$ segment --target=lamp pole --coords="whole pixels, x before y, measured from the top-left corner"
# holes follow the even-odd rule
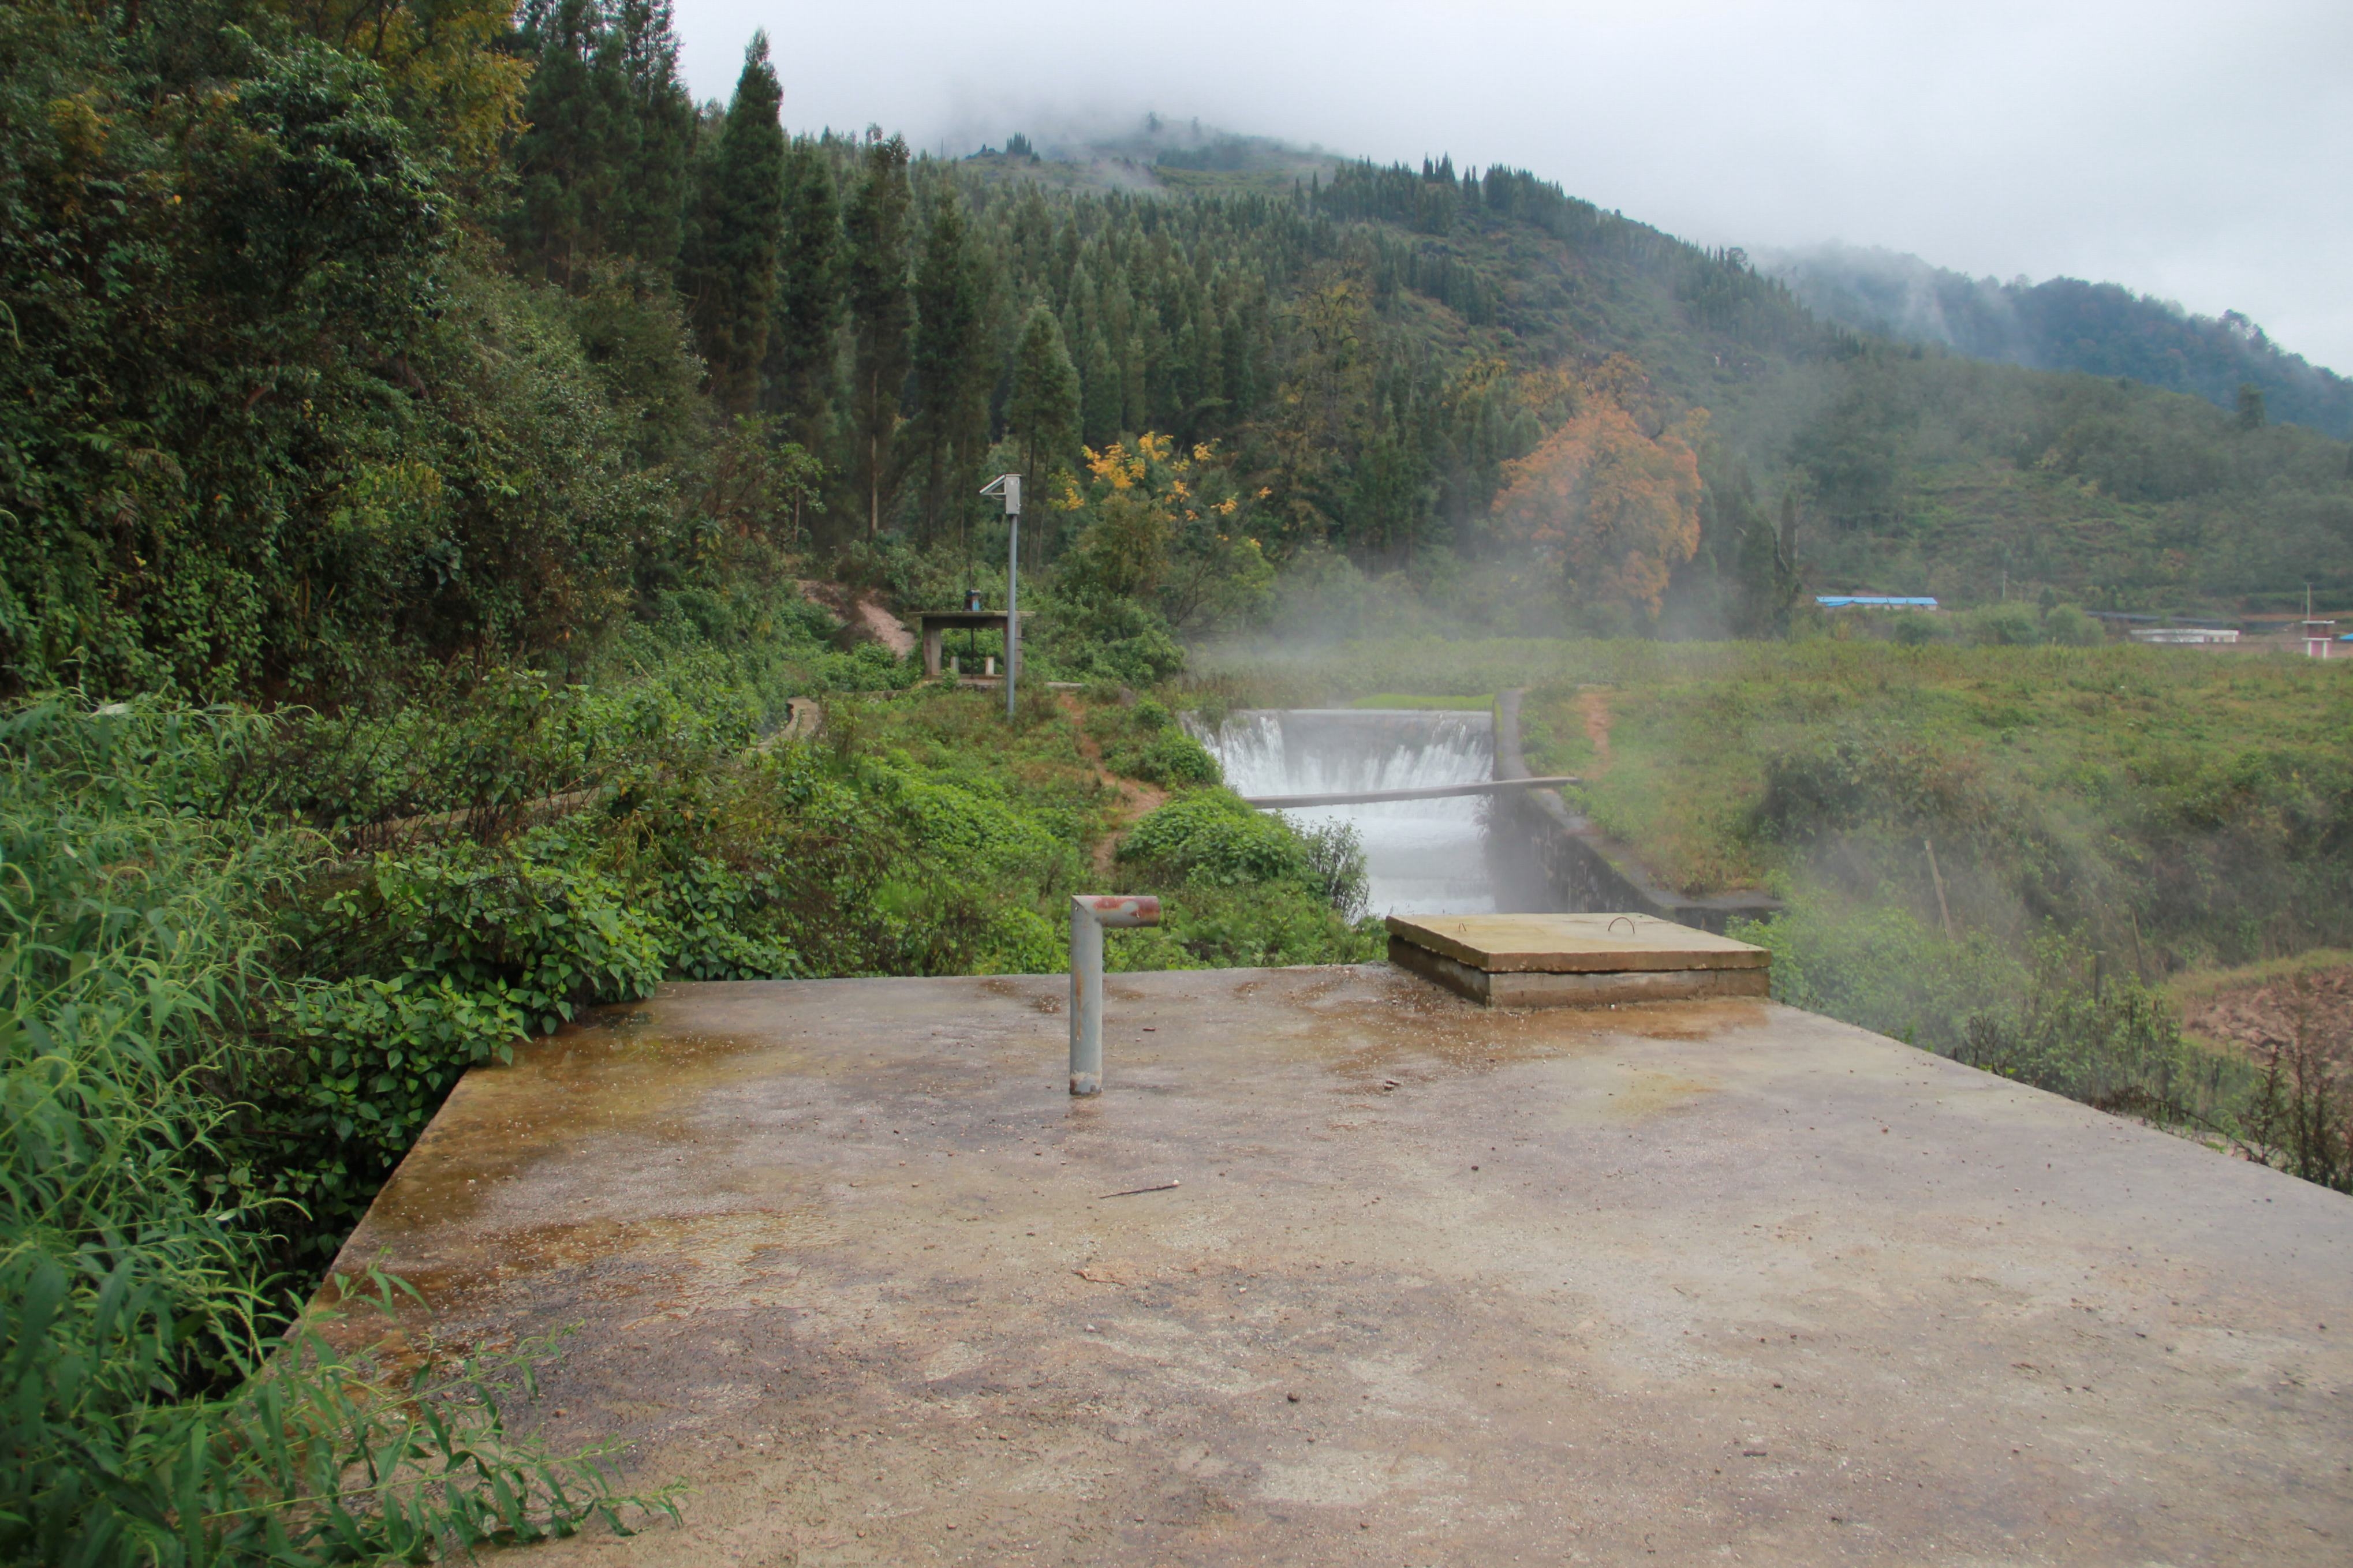
[[[1022,477],[1018,473],[1002,474],[981,489],[981,495],[1002,497],[1009,527],[1007,629],[1005,637],[1007,711],[1008,721],[1014,717],[1018,655],[1018,579],[1019,542],[1018,533]]]

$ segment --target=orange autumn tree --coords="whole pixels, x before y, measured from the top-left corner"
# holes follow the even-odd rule
[[[1693,446],[1675,431],[1648,437],[1626,410],[1606,397],[1587,396],[1577,412],[1525,458],[1504,466],[1505,487],[1494,511],[1505,531],[1564,569],[1571,599],[1586,605],[1620,605],[1647,620],[1657,617],[1672,569],[1691,559],[1699,543],[1701,484]]]

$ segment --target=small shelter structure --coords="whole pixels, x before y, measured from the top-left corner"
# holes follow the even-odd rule
[[[1008,626],[1008,612],[971,608],[919,612],[917,617],[926,679],[937,679],[944,670],[944,633],[950,629],[994,629],[1002,634]],[[1021,619],[1026,622],[1030,612],[1020,612]]]

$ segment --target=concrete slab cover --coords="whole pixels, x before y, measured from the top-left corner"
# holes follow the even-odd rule
[[[1764,948],[1648,915],[1595,912],[1591,913],[1528,913],[1416,917],[1390,915],[1386,922],[1391,934],[1488,973],[1583,973],[1763,968],[1769,966],[1770,953]]]
[[[625,1436],[637,1478],[691,1481],[685,1525],[532,1549],[533,1563],[727,1563],[1485,1564],[1630,1562],[2343,1564],[2353,1542],[2353,1202],[1819,1016],[1751,1000],[1518,1014],[1478,1007],[1384,967],[1111,976],[1103,1099],[1066,1095],[1063,976],[677,985],[468,1076],[345,1250],[408,1276],[438,1310],[441,1334],[500,1336],[581,1324],[538,1409],[556,1441]]]

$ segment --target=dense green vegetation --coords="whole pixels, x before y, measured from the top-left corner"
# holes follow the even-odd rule
[[[2343,445],[2127,382],[2041,374],[1906,350],[1819,323],[1737,254],[1700,251],[1510,169],[1341,167],[1285,192],[1250,171],[1188,170],[1181,200],[1008,177],[1004,156],[944,164],[884,138],[786,139],[765,43],[749,52],[731,108],[697,112],[685,98],[663,5],[543,0],[520,18],[477,0],[385,10],[384,26],[235,0],[90,10],[46,0],[11,8],[0,36],[0,293],[10,328],[0,379],[0,506],[14,545],[0,570],[0,650],[17,682],[350,700],[415,664],[489,649],[569,658],[754,545],[807,550],[839,572],[926,599],[988,576],[1002,534],[972,492],[996,467],[1032,474],[1031,548],[1046,574],[1100,521],[1082,450],[1157,431],[1223,493],[1126,527],[1130,636],[1191,635],[1267,605],[1250,563],[1337,560],[1370,578],[1398,573],[1437,616],[1473,630],[1776,631],[1796,584],[1928,589],[1964,602],[2015,591],[2125,607],[2284,606],[2306,584],[2353,592],[2353,486]],[[1627,503],[1604,482],[1626,460],[1679,463],[1690,453],[1701,481],[1656,520],[1662,595],[1564,570],[1583,538],[1609,538]],[[1559,526],[1493,504],[1517,482],[1563,478]],[[1232,592],[1199,593],[1206,568],[1231,568]]]

